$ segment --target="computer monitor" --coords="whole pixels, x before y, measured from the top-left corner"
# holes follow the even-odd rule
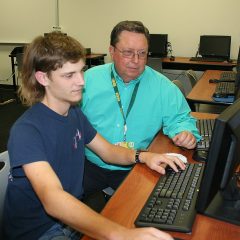
[[[235,100],[240,98],[240,46],[239,48],[238,57],[237,61],[236,72],[235,80],[234,85],[235,83],[235,89],[234,100]]]
[[[235,85],[237,89],[240,89],[240,46],[239,49],[238,56],[236,70],[237,70],[235,82]]]
[[[150,34],[149,51],[149,56],[152,57],[163,57],[167,56],[167,52],[168,38],[168,34]]]
[[[198,50],[200,55],[204,58],[204,57],[209,58],[217,58],[225,60],[229,60],[230,58],[231,38],[231,36],[227,36],[209,35],[204,35],[200,36],[199,50]]]
[[[230,106],[221,113],[215,122],[211,143],[203,176],[201,183],[197,201],[196,204],[196,209],[198,212],[217,219],[240,225],[240,190],[239,181],[236,174],[237,169],[240,163],[240,98]]]
[[[240,46],[239,49],[237,62],[236,71],[235,81],[234,83],[235,85],[235,89],[234,100],[235,102],[235,100],[240,98]]]

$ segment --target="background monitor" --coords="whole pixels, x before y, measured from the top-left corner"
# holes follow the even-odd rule
[[[235,82],[235,85],[237,89],[240,89],[240,46],[239,49],[238,56],[236,70],[237,70]]]
[[[235,93],[234,100],[239,99],[240,97],[240,46],[239,49],[237,63],[236,69],[235,80],[234,85],[235,83]]]
[[[239,99],[240,97],[240,46],[239,49],[237,62],[236,69],[235,80],[234,85],[235,83],[235,93],[234,100]]]
[[[168,38],[168,34],[150,34],[149,51],[149,56],[154,57],[163,57],[167,56],[167,52]]]
[[[240,225],[240,190],[239,181],[236,175],[236,172],[240,163],[240,98],[230,106],[219,115],[215,122],[211,143],[203,176],[201,183],[196,206],[197,211],[211,217],[215,218],[235,224]]]
[[[203,35],[201,36],[200,37],[199,50],[199,54],[203,57],[207,57],[207,58],[211,57],[216,58],[220,58],[224,60],[229,60],[230,58],[231,38],[231,36],[227,36],[209,35]]]

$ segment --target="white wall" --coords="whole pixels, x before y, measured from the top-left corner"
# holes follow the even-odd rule
[[[67,1],[60,1],[60,24],[66,32],[78,38],[85,46],[90,46],[96,51],[105,51],[108,49],[110,32],[114,25],[122,20],[141,20],[148,28],[151,33],[168,33],[170,41],[173,47],[173,54],[177,56],[192,56],[196,53],[200,34],[232,35],[232,57],[236,57],[238,48],[240,41],[240,29],[237,25],[240,21],[240,13],[239,15],[240,4],[240,0],[180,0],[123,0],[119,1],[101,0],[77,0]]]
[[[16,0],[0,0],[0,7],[1,11],[0,18],[0,27],[1,31],[0,36],[0,42],[4,43],[19,42],[25,42],[30,40],[41,32],[49,32],[52,28],[56,21],[55,14],[55,0]]]
[[[123,20],[140,20],[146,25],[151,33],[167,33],[173,48],[173,55],[178,56],[194,56],[197,50],[200,35],[204,34],[217,35],[232,35],[231,58],[236,59],[240,42],[240,28],[238,25],[240,22],[240,13],[239,15],[240,4],[240,0],[148,0],[123,0],[119,1],[113,0],[59,0],[59,24],[64,32],[77,38],[86,47],[91,47],[93,52],[108,53],[109,39],[110,33],[114,25]],[[12,45],[0,45],[0,79],[4,79],[11,74],[10,61],[8,56],[10,51],[14,46]],[[31,24],[31,14],[25,16]],[[44,18],[44,12],[41,12],[42,17],[38,19],[41,26],[41,18]],[[9,17],[8,22],[17,21]],[[4,6],[0,5],[1,11],[4,11]],[[109,56],[105,60],[110,61]],[[55,12],[53,11],[53,15],[55,19]],[[40,30],[38,34],[43,34]],[[17,0],[21,2],[26,0]],[[48,11],[47,5],[45,10]],[[32,30],[29,34],[31,37]],[[12,41],[16,39],[9,39]]]

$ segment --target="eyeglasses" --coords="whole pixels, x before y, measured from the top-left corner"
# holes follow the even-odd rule
[[[147,56],[147,52],[143,50],[140,50],[135,53],[134,51],[130,50],[121,50],[116,47],[113,47],[116,49],[121,53],[123,57],[131,59],[135,57],[135,55],[138,55],[138,58],[143,59],[145,59]]]

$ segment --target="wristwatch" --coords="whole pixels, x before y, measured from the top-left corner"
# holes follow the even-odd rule
[[[139,158],[140,153],[143,152],[147,152],[147,150],[139,149],[137,149],[135,155],[135,163],[141,163],[140,159]]]

